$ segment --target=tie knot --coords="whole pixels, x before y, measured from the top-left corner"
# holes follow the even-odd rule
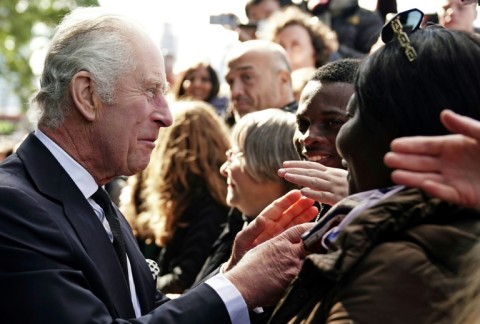
[[[93,200],[105,210],[107,208],[111,205],[111,200],[108,194],[102,187],[98,187],[97,191],[92,195]]]

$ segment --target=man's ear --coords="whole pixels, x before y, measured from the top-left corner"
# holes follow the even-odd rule
[[[70,91],[72,98],[73,103],[75,107],[82,116],[89,121],[93,121],[95,119],[98,100],[94,99],[95,94],[93,84],[93,80],[89,72],[85,71],[80,71],[74,75],[70,83]]]

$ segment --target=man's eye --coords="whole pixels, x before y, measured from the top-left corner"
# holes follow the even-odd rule
[[[298,129],[301,133],[305,133],[308,129],[310,125],[310,124],[307,120],[303,119],[297,119],[297,125]]]
[[[156,88],[150,88],[152,89],[148,89],[147,92],[147,96],[152,99],[155,97],[158,91],[158,89]]]
[[[245,81],[249,81],[253,78],[249,75],[242,75],[242,80]]]

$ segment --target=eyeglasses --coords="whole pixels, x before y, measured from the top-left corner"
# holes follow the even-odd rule
[[[234,151],[234,150],[230,148],[225,153],[225,154],[227,157],[227,161],[230,162],[232,162],[234,158],[235,159],[243,155],[243,152],[241,151]]]
[[[404,50],[406,56],[409,61],[412,62],[417,58],[417,54],[411,43],[408,35],[419,29],[421,23],[424,15],[423,12],[415,8],[399,13],[386,23],[382,29],[381,36],[382,41],[386,44],[391,42],[396,38]]]

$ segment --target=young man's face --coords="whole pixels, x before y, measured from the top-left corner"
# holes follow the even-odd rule
[[[327,83],[323,84],[318,81],[309,81],[302,92],[297,113],[297,128],[294,137],[294,142],[298,152],[302,159],[320,163],[325,166],[329,167],[342,168],[341,159],[337,151],[335,143],[337,135],[342,125],[347,121],[346,112],[346,107],[350,98],[353,93],[353,84],[345,83]]]

